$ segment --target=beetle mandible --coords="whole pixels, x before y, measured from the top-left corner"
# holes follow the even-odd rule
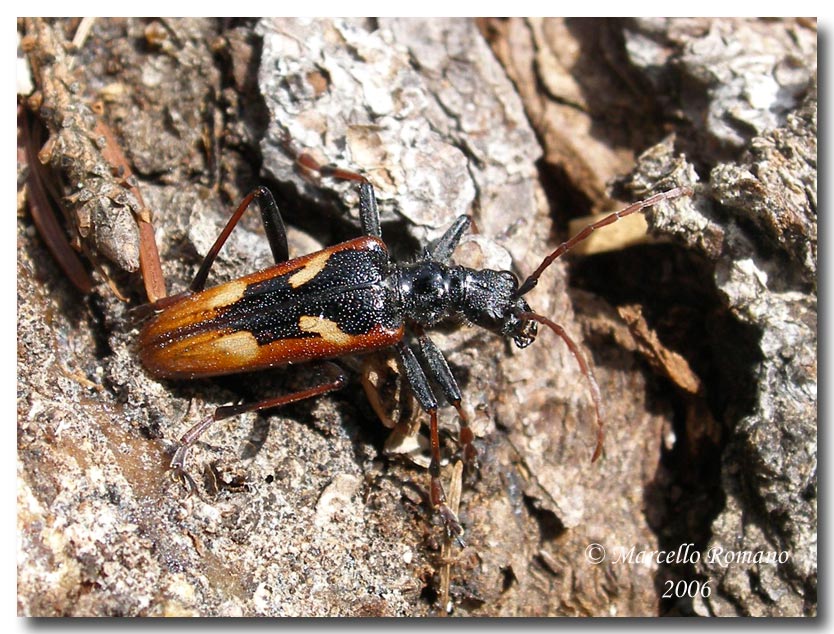
[[[433,245],[412,263],[393,262],[382,239],[375,193],[369,180],[355,172],[319,164],[303,152],[295,157],[300,166],[327,176],[358,182],[361,237],[290,261],[285,228],[272,194],[261,186],[245,197],[209,251],[188,290],[153,304],[160,312],[140,331],[138,352],[145,368],[156,378],[193,379],[259,370],[293,363],[328,359],[390,347],[395,348],[417,401],[430,418],[430,501],[449,535],[462,543],[462,526],[448,506],[440,477],[441,455],[438,428],[438,402],[429,381],[431,377],[460,416],[459,442],[465,462],[475,461],[474,436],[462,403],[462,394],[444,356],[425,331],[445,319],[457,316],[526,348],[535,340],[539,323],[545,325],[565,341],[589,383],[597,424],[597,441],[592,460],[599,458],[604,437],[600,389],[577,344],[553,321],[532,311],[524,296],[535,287],[542,273],[559,257],[596,230],[661,201],[692,194],[688,188],[680,187],[658,194],[609,215],[559,245],[523,283],[511,271],[481,270],[450,264],[452,254],[471,223],[469,216],[460,216]],[[257,201],[276,265],[205,290],[208,272],[231,231],[253,201]],[[170,466],[187,487],[195,486],[185,470],[188,450],[214,422],[246,412],[269,409],[343,388],[346,379],[337,367],[330,379],[311,388],[253,403],[222,406],[183,434]]]

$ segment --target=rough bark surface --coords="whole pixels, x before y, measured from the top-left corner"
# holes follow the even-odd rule
[[[136,275],[105,268],[131,303],[117,301],[97,268],[94,293],[79,298],[51,261],[22,205],[18,225],[18,612],[23,615],[424,615],[445,613],[443,570],[449,564],[448,604],[456,615],[812,615],[816,604],[816,24],[791,20],[272,20],[246,21],[98,19],[78,48],[67,44],[80,25],[68,20],[20,24],[22,35],[48,29],[67,54],[58,73],[69,101],[40,114],[57,143],[50,165],[67,173],[59,151],[89,133],[75,113],[94,104],[119,138],[153,218],[170,292],[183,290],[237,202],[258,183],[274,189],[289,229],[291,258],[358,234],[355,187],[304,172],[286,149],[285,134],[318,161],[362,171],[378,191],[385,240],[398,258],[412,257],[460,214],[471,214],[477,230],[454,255],[461,264],[529,273],[563,239],[569,220],[678,185],[692,185],[696,194],[646,214],[659,242],[555,263],[528,298],[532,307],[563,325],[593,365],[606,407],[604,459],[592,464],[594,418],[587,383],[564,343],[547,331],[522,351],[467,325],[449,325],[432,333],[464,390],[478,440],[480,469],[463,480],[460,509],[467,545],[449,548],[424,503],[425,453],[397,456],[353,373],[347,390],[262,415],[246,415],[218,423],[196,448],[189,467],[201,486],[190,498],[166,474],[174,441],[214,406],[301,389],[316,380],[317,368],[302,366],[249,376],[189,383],[159,382],[147,376],[134,356],[142,288]],[[210,275],[210,283],[233,278],[271,263],[255,212],[233,234]],[[708,560],[720,547],[724,553],[788,553],[786,562]],[[453,456],[456,424],[453,408],[441,409],[445,455]],[[680,581],[705,592],[663,594]]]

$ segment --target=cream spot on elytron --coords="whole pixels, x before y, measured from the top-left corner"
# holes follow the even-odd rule
[[[232,304],[242,298],[247,286],[243,281],[235,280],[207,290],[202,297],[202,301],[205,301],[209,308],[221,308]]]
[[[211,344],[216,354],[230,355],[240,362],[253,361],[257,359],[260,348],[256,339],[252,333],[247,331],[240,331],[221,336],[214,340]]]
[[[310,281],[323,270],[330,256],[328,252],[320,252],[304,265],[304,267],[289,277],[288,281],[291,287],[295,289]]]
[[[346,345],[351,341],[352,336],[342,331],[339,327],[336,322],[319,317],[309,316],[301,316],[299,320],[299,328],[304,332],[310,332],[319,334],[326,341],[335,345]]]

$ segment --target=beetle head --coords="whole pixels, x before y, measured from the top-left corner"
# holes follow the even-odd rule
[[[503,337],[512,339],[519,348],[524,348],[534,342],[537,332],[537,323],[522,316],[531,310],[526,301],[518,295],[518,280],[510,271],[459,269],[462,289],[460,305],[462,314],[471,322]]]

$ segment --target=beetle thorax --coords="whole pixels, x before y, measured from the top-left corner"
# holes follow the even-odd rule
[[[423,260],[409,264],[402,264],[397,267],[397,288],[401,309],[404,316],[424,326],[429,327],[458,312],[456,307],[461,303],[461,281],[456,269],[460,267],[451,268],[439,262],[428,260]]]
[[[508,271],[478,270],[459,266],[449,267],[434,260],[423,260],[412,264],[398,265],[396,274],[398,295],[403,316],[429,328],[447,317],[458,316],[499,335],[514,339],[521,348],[529,344],[535,336],[535,327],[525,326],[518,317],[519,312],[529,311],[529,307],[525,301],[517,296],[518,282],[515,276]]]

